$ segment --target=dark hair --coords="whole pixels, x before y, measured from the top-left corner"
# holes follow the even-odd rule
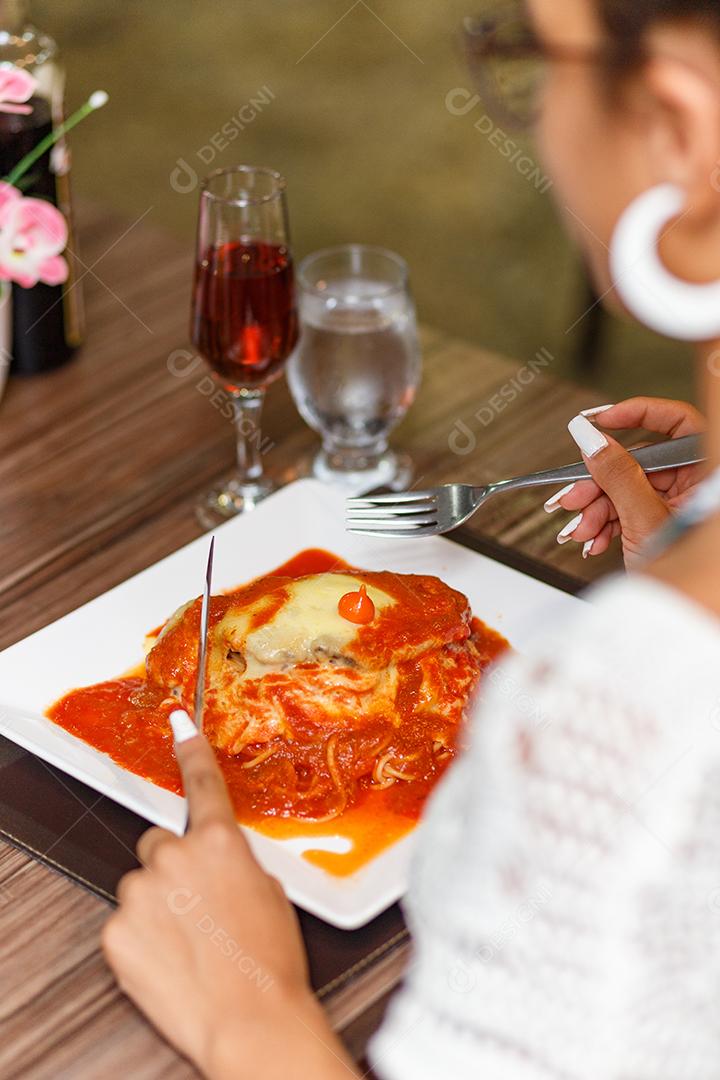
[[[596,0],[602,23],[614,47],[627,57],[640,54],[644,36],[653,24],[682,20],[704,23],[720,35],[720,2],[716,0]]]

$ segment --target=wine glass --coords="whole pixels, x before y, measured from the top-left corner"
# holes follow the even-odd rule
[[[191,318],[191,342],[211,368],[213,376],[232,397],[237,443],[237,469],[231,477],[204,498],[197,511],[206,528],[253,507],[274,489],[262,468],[261,413],[267,386],[278,378],[297,340],[298,326],[284,178],[269,168],[242,165],[215,171],[203,181],[200,197],[196,259]]]
[[[354,494],[383,485],[399,489],[407,486],[412,476],[412,464],[408,456],[390,450],[387,437],[412,405],[420,380],[421,364],[415,310],[410,290],[406,262],[396,254],[379,247],[350,244],[319,251],[305,258],[297,270],[301,327],[299,342],[288,364],[288,383],[295,402],[305,422],[322,436],[322,447],[309,468],[312,475]]]

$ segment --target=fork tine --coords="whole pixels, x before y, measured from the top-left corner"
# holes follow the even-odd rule
[[[346,517],[354,519],[360,519],[369,517],[378,518],[389,518],[393,516],[404,516],[411,517],[418,514],[437,513],[437,506],[430,502],[414,504],[401,504],[397,506],[375,507],[362,507],[357,508],[351,507],[346,509]]]
[[[396,539],[413,539],[423,537],[438,535],[440,530],[438,525],[419,527],[413,530],[408,530],[398,531],[391,528],[372,529],[362,528],[351,526],[346,530],[354,535],[359,535],[385,539],[387,538]]]
[[[439,522],[436,514],[419,516],[412,519],[390,517],[392,516],[368,518],[346,518],[346,527],[351,529],[357,526],[364,529],[368,528],[372,529],[393,530],[399,533],[411,533],[422,527],[429,526],[436,526]]]
[[[358,508],[417,502],[434,501],[436,496],[435,492],[430,490],[413,492],[393,493],[375,496],[346,498],[347,507]]]

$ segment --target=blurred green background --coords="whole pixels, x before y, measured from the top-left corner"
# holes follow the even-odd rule
[[[408,259],[421,319],[448,332],[526,362],[542,347],[556,356],[555,371],[591,384],[611,401],[635,392],[691,397],[691,365],[683,349],[608,318],[598,368],[590,372],[577,361],[586,319],[570,330],[588,306],[580,261],[565,239],[543,180],[506,145],[494,146],[486,134],[482,103],[459,113],[472,88],[458,44],[457,28],[473,1],[359,0],[254,0],[36,0],[30,5],[34,22],[58,38],[68,67],[68,106],[74,106],[98,86],[110,92],[111,105],[72,136],[76,195],[101,200],[135,218],[152,207],[149,217],[192,245],[198,192],[181,192],[171,180],[181,158],[197,173],[242,161],[274,165],[288,176],[291,219],[297,257],[321,246],[351,240],[383,244]],[[232,140],[220,130],[228,123],[234,132]]]

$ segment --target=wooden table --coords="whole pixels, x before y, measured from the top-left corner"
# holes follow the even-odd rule
[[[68,368],[39,378],[12,381],[0,408],[0,466],[2,502],[0,521],[0,648],[9,645],[166,555],[201,533],[192,509],[198,494],[232,466],[234,437],[208,396],[202,369],[175,375],[185,364],[175,350],[186,350],[191,257],[150,225],[151,214],[133,225],[98,209],[86,209],[82,221],[84,282],[89,327],[86,347]],[[125,1074],[139,1080],[195,1076],[194,1070],[158,1037],[115,986],[98,949],[98,932],[109,911],[106,903],[0,841],[0,1077],[15,1077],[87,1079]],[[413,453],[423,486],[457,477],[480,482],[576,459],[565,425],[576,412],[595,403],[585,391],[554,378],[549,353],[512,362],[428,329],[424,333],[425,374],[422,392],[395,440]],[[583,581],[618,564],[580,560],[577,544],[560,548],[554,540],[563,517],[542,512],[543,495],[532,492],[497,498],[474,518],[471,529]],[[283,383],[270,390],[263,428],[275,445],[265,462],[275,472],[289,468],[315,441],[298,417]],[[348,1011],[335,1020],[343,1028]],[[377,1022],[377,1008],[365,1025]]]

